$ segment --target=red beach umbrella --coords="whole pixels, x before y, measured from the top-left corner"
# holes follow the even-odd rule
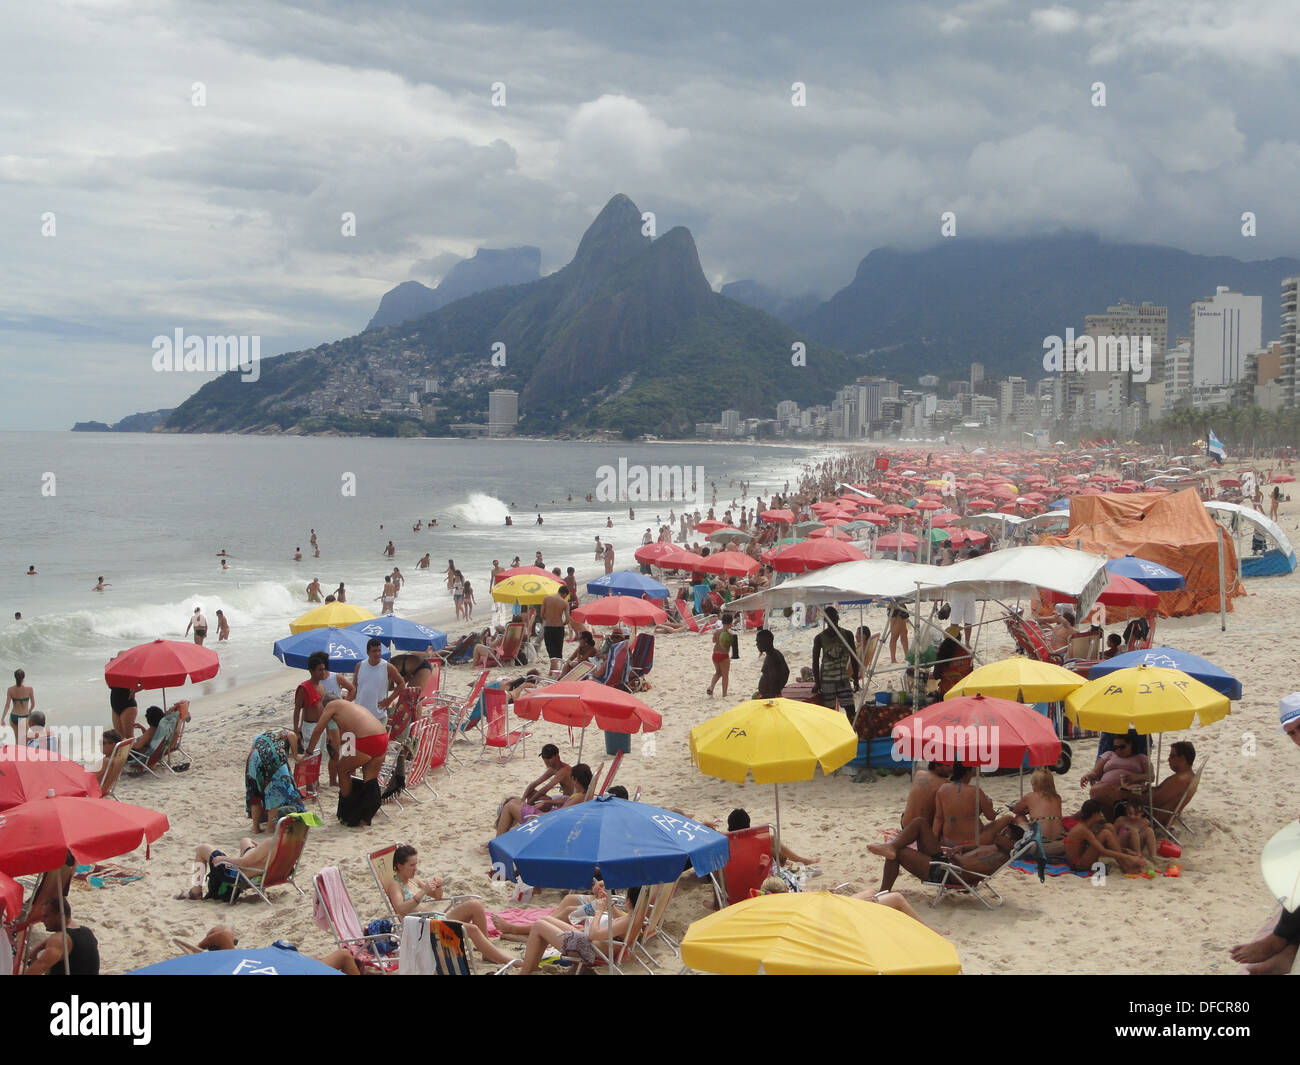
[[[652,732],[659,730],[662,724],[661,715],[632,694],[591,681],[561,682],[530,690],[515,701],[514,708],[519,717],[528,720],[539,720],[576,727],[585,727],[592,722],[605,731],[625,733]]]
[[[547,570],[531,565],[510,568],[497,575],[495,583],[516,576],[539,576],[554,580],[554,574]]]
[[[1027,754],[1029,766],[1055,765],[1060,758],[1060,741],[1049,718],[1018,702],[975,695],[959,697],[930,705],[899,721],[892,729],[895,744],[919,757],[918,751],[937,752],[924,755],[927,759],[949,761],[959,759],[966,765],[1008,768],[1021,766]]]
[[[954,547],[959,547],[969,545],[981,545],[989,540],[989,535],[980,531],[959,529],[952,532],[949,538],[949,544]]]
[[[705,561],[704,557],[681,547],[677,545],[672,545],[672,550],[662,553],[659,557],[656,564],[662,569],[698,572]]]
[[[616,625],[625,623],[637,628],[658,624],[666,620],[666,612],[646,600],[626,595],[605,596],[572,612],[573,619],[586,624],[597,625]]]
[[[1149,611],[1156,609],[1159,602],[1159,594],[1143,585],[1127,577],[1112,573],[1107,585],[1097,597],[1097,602],[1108,606],[1125,607],[1135,607]],[[1071,597],[1045,589],[1040,591],[1047,601],[1056,602],[1072,602]]]
[[[760,513],[760,517],[766,522],[781,523],[789,524],[794,522],[795,516],[792,511],[785,509],[769,509]]]
[[[136,849],[142,842],[151,843],[169,828],[168,818],[160,812],[126,803],[101,801],[97,798],[63,796],[33,800],[0,813],[0,870],[12,876],[38,874],[62,867],[69,850],[77,862],[85,864],[104,861]]]
[[[636,561],[648,564],[658,564],[664,555],[680,550],[675,544],[660,542],[655,542],[638,548],[633,554]]]
[[[756,559],[738,552],[724,552],[712,555],[704,559],[699,569],[705,572],[717,574],[728,577],[747,577],[758,571],[760,564]]]
[[[851,541],[852,537],[847,533],[842,530],[830,527],[826,527],[813,530],[809,533],[809,537],[814,539],[823,540],[828,539],[838,541]]]
[[[105,680],[109,687],[125,687],[133,690],[150,690],[183,685],[187,679],[195,682],[210,679],[218,673],[220,662],[215,650],[188,642],[158,639],[132,648],[111,660],[105,668]]]
[[[914,512],[911,508],[897,504],[891,504],[882,509],[881,513],[887,517],[892,518],[912,516]]]
[[[847,561],[865,560],[867,556],[858,548],[830,539],[826,538],[790,545],[773,554],[771,563],[776,571],[787,573],[804,573]]]
[[[878,526],[886,526],[892,524],[891,520],[883,514],[875,512],[869,511],[858,515],[857,520],[861,521],[865,521]]]
[[[899,541],[901,536],[901,546],[903,550],[916,550],[920,544],[917,537],[908,533],[891,532],[880,537],[876,541],[876,546],[883,549],[897,549],[900,545]]]
[[[0,810],[5,810],[36,799],[47,797],[52,790],[55,795],[99,798],[101,793],[97,778],[78,763],[50,752],[26,747],[0,746]]]
[[[695,530],[707,535],[719,529],[727,528],[727,523],[713,519],[706,519],[696,524]]]

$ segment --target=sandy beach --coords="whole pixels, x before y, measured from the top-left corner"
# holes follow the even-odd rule
[[[993,913],[965,899],[930,908],[928,891],[904,874],[898,885],[927,922],[954,942],[966,973],[1140,974],[1233,972],[1227,948],[1252,936],[1273,910],[1257,864],[1262,844],[1297,813],[1290,791],[1298,753],[1277,727],[1277,700],[1297,687],[1293,664],[1300,653],[1300,636],[1288,622],[1300,605],[1300,581],[1286,577],[1248,581],[1221,633],[1217,614],[1160,621],[1155,640],[1204,656],[1237,674],[1246,692],[1226,721],[1163,738],[1192,740],[1207,769],[1187,819],[1195,832],[1184,848],[1181,878],[1127,879],[1113,871],[1103,886],[1072,877],[1038,879],[1011,869],[998,874],[1006,905]],[[505,764],[480,756],[477,743],[462,741],[455,748],[467,764],[432,776],[441,798],[387,809],[368,830],[343,828],[332,815],[336,792],[323,788],[326,826],[311,831],[297,879],[306,897],[287,887],[273,888],[271,906],[250,895],[233,907],[172,898],[188,886],[194,846],[206,842],[231,850],[250,829],[243,807],[244,760],[253,736],[268,727],[289,722],[298,672],[288,670],[266,681],[193,700],[194,721],[184,737],[193,766],[182,774],[124,779],[117,792],[123,800],[166,811],[172,826],[145,858],[142,849],[117,861],[145,873],[140,881],[100,890],[76,881],[71,898],[75,915],[98,934],[105,972],[125,972],[174,955],[173,937],[195,941],[214,923],[232,923],[243,942],[264,945],[282,937],[315,954],[334,945],[312,920],[311,875],[326,865],[339,865],[363,922],[385,913],[364,854],[392,842],[412,843],[420,850],[421,876],[442,875],[450,891],[482,894],[489,908],[509,906],[507,885],[490,882],[480,845],[490,837],[496,805],[539,774],[541,744],[555,741],[566,761],[577,761],[566,728],[537,723],[525,754]],[[617,779],[648,802],[680,808],[700,818],[721,818],[743,805],[758,824],[773,817],[772,789],[705,778],[689,762],[690,727],[752,695],[760,668],[751,633],[745,634],[728,699],[704,694],[710,673],[708,640],[688,634],[658,637],[649,702],[665,719],[650,755],[639,736]],[[865,850],[897,826],[909,780],[901,775],[856,784],[847,770],[781,788],[782,831],[792,848],[817,860],[823,872],[813,887],[878,887],[882,861]],[[674,939],[705,913],[711,890],[703,880],[678,893],[666,923]],[[1075,741],[1072,771],[1056,781],[1068,812],[1082,800],[1078,777],[1092,766],[1096,740]],[[773,629],[794,673],[809,662],[814,628],[791,632],[779,622]],[[998,660],[1012,651],[1001,623],[987,626],[978,648],[984,661]],[[1019,792],[1014,775],[984,779],[995,803],[1012,802]],[[444,672],[444,688],[458,694],[467,690],[474,672],[465,665]],[[604,757],[601,735],[587,735],[586,758],[594,766]],[[1293,529],[1300,502],[1283,505],[1282,525]],[[536,905],[558,902],[559,892],[541,892]],[[865,618],[874,630],[883,613],[877,606]],[[676,972],[681,964],[668,954],[662,971]]]

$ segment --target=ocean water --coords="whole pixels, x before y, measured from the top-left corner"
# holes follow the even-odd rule
[[[57,433],[0,433],[4,474],[0,484],[0,671],[6,687],[15,668],[23,668],[52,724],[108,723],[104,663],[129,646],[157,638],[180,639],[195,605],[201,606],[211,625],[206,645],[217,648],[223,665],[216,679],[183,690],[191,697],[261,679],[281,669],[270,648],[308,606],[304,587],[316,576],[327,594],[344,581],[350,601],[379,614],[382,577],[396,564],[408,580],[397,602],[398,615],[423,617],[452,633],[468,627],[456,622],[443,571],[452,558],[477,592],[476,622],[490,616],[489,575],[493,558],[508,566],[516,553],[525,565],[542,549],[546,566],[574,566],[583,579],[604,571],[593,561],[595,535],[615,545],[617,570],[636,565],[632,557],[646,527],[683,509],[682,502],[635,502],[636,520],[628,520],[628,503],[584,501],[600,484],[601,467],[668,465],[703,467],[705,481],[717,487],[718,512],[740,496],[739,481],[750,481],[749,502],[793,482],[814,453],[791,447],[697,444],[602,444],[517,440],[433,440]],[[216,643],[215,611],[220,607],[231,622],[231,640]],[[312,558],[310,528],[316,530],[322,558]],[[101,574],[112,587],[102,593],[90,590]],[[390,538],[397,550],[391,563],[382,552]],[[428,551],[430,570],[416,570],[416,561]],[[217,552],[234,556],[223,573]]]

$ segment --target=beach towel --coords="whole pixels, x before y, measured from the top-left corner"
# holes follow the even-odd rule
[[[110,863],[100,863],[91,865],[77,865],[72,877],[81,886],[104,888],[127,883],[143,879],[144,874],[136,870]]]
[[[328,933],[334,934],[334,928],[328,915],[333,914],[337,927],[337,934],[341,940],[360,940],[363,935],[358,919],[337,867],[325,867],[318,875],[321,892],[313,897],[313,917],[319,928]],[[322,902],[322,893],[328,904],[328,910]]]
[[[399,955],[401,960],[397,975],[470,975],[464,932],[460,926],[425,917],[411,915],[403,919]]]
[[[530,925],[534,924],[543,917],[554,913],[552,908],[517,908],[501,910],[497,916],[513,924]],[[487,920],[489,936],[496,938],[502,934],[495,926],[492,913],[487,913]]]
[[[1091,876],[1091,872],[1085,873],[1074,870],[1068,865],[1063,862],[1055,861],[1048,861],[1044,870],[1047,876],[1060,876],[1071,875],[1088,880]],[[1009,866],[1025,874],[1038,875],[1038,867],[1037,862],[1021,858],[1012,861]]]

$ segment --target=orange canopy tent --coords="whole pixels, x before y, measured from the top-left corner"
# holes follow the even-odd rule
[[[1219,551],[1217,526],[1207,512],[1197,492],[1190,489],[1175,493],[1105,494],[1073,497],[1070,502],[1070,526],[1066,535],[1042,538],[1041,543],[1078,549],[1115,558],[1130,554],[1168,567],[1185,576],[1186,588],[1158,593],[1160,616],[1182,616],[1219,610]],[[1223,537],[1225,591],[1229,611],[1232,597],[1245,594],[1237,575],[1237,560],[1231,536]]]

